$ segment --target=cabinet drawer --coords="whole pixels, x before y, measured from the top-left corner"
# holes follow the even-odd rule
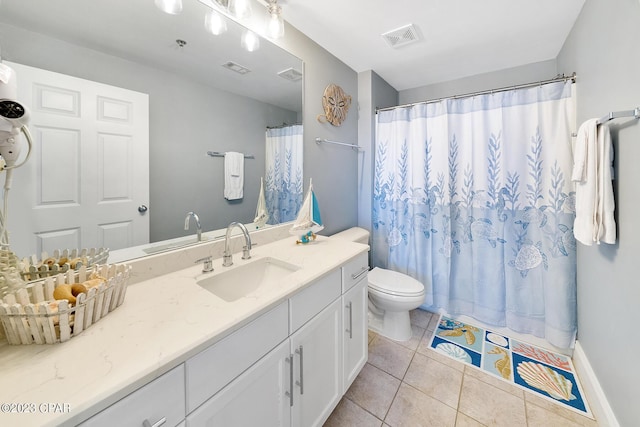
[[[163,419],[167,420],[161,425],[168,427],[176,426],[185,419],[185,399],[184,386],[185,382],[184,365],[182,364],[127,396],[79,425],[83,427],[114,426],[128,426],[137,427],[142,426],[145,420],[152,426]]]
[[[288,337],[288,306],[286,301],[222,340],[188,360],[186,364],[187,409],[189,413],[195,409],[243,372],[264,355]]]
[[[368,263],[368,253],[366,252],[357,256],[357,257],[350,261],[342,267],[342,293],[345,293],[359,281],[366,277],[369,268]]]
[[[340,269],[331,272],[318,280],[313,284],[293,296],[289,300],[290,304],[291,334],[317,314],[325,307],[341,295],[341,288]]]

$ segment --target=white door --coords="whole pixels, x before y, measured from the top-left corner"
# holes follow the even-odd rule
[[[203,404],[187,417],[187,427],[198,427],[213,426],[236,427],[258,426],[265,427],[287,427],[291,425],[290,399],[288,395],[290,385],[289,350],[289,340],[285,341],[257,362],[248,370]]]
[[[144,206],[149,205],[149,116],[148,95],[120,88],[14,63],[4,62],[16,71],[18,86],[18,100],[31,110],[31,119],[28,126],[34,141],[31,157],[25,165],[14,171],[13,183],[9,196],[8,228],[11,247],[19,257],[66,248],[108,248],[112,250],[149,243],[149,218]]]
[[[343,391],[345,394],[367,361],[368,354],[367,303],[368,282],[365,275],[363,280],[361,280],[342,296],[343,304],[343,334],[344,338],[343,347],[344,377]]]
[[[342,299],[338,298],[320,313],[297,331],[291,337],[291,350],[294,355],[294,395],[292,413],[292,426],[318,427],[323,425],[339,401],[342,395],[342,376],[341,351],[342,333],[341,329]]]

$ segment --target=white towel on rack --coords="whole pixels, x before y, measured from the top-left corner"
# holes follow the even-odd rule
[[[226,152],[224,159],[224,197],[228,200],[235,200],[243,198],[244,170],[244,154],[236,152]]]
[[[616,226],[614,216],[615,204],[612,181],[612,168],[613,148],[611,143],[610,130],[607,124],[597,125],[597,119],[590,119],[583,123],[579,128],[574,148],[574,162],[571,180],[575,182],[576,194],[576,217],[574,223],[574,235],[579,242],[591,246],[592,242],[614,244],[616,240]]]

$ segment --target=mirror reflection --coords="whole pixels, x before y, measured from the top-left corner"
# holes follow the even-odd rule
[[[226,18],[226,31],[216,36],[205,28],[211,8],[195,0],[185,1],[182,13],[173,16],[159,11],[152,1],[94,0],[90,2],[37,0],[3,0],[0,4],[0,38],[2,61],[18,68],[19,95],[29,107],[32,115],[29,127],[34,137],[34,152],[25,166],[15,171],[8,220],[12,248],[20,257],[60,248],[107,247],[115,249],[154,243],[143,255],[171,248],[173,238],[195,243],[198,221],[204,239],[214,237],[209,231],[223,228],[233,221],[248,223],[253,230],[262,181],[270,224],[293,220],[302,201],[302,61],[263,38],[258,49],[250,52],[240,46],[244,27]],[[240,174],[242,190],[225,198],[225,191]],[[240,153],[243,165],[233,164],[225,153]],[[199,219],[186,224],[187,212],[194,212]],[[84,111],[91,104],[95,110]]]

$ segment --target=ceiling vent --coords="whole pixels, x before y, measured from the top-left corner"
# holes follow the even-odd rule
[[[249,73],[251,70],[241,65],[231,61],[228,62],[221,65],[228,69],[243,75]]]
[[[283,78],[290,81],[294,82],[298,81],[302,79],[303,73],[293,68],[289,68],[282,71],[278,72],[278,75]]]
[[[416,27],[412,23],[407,25],[387,32],[382,34],[382,36],[384,39],[391,47],[396,48],[419,41],[420,37]]]

